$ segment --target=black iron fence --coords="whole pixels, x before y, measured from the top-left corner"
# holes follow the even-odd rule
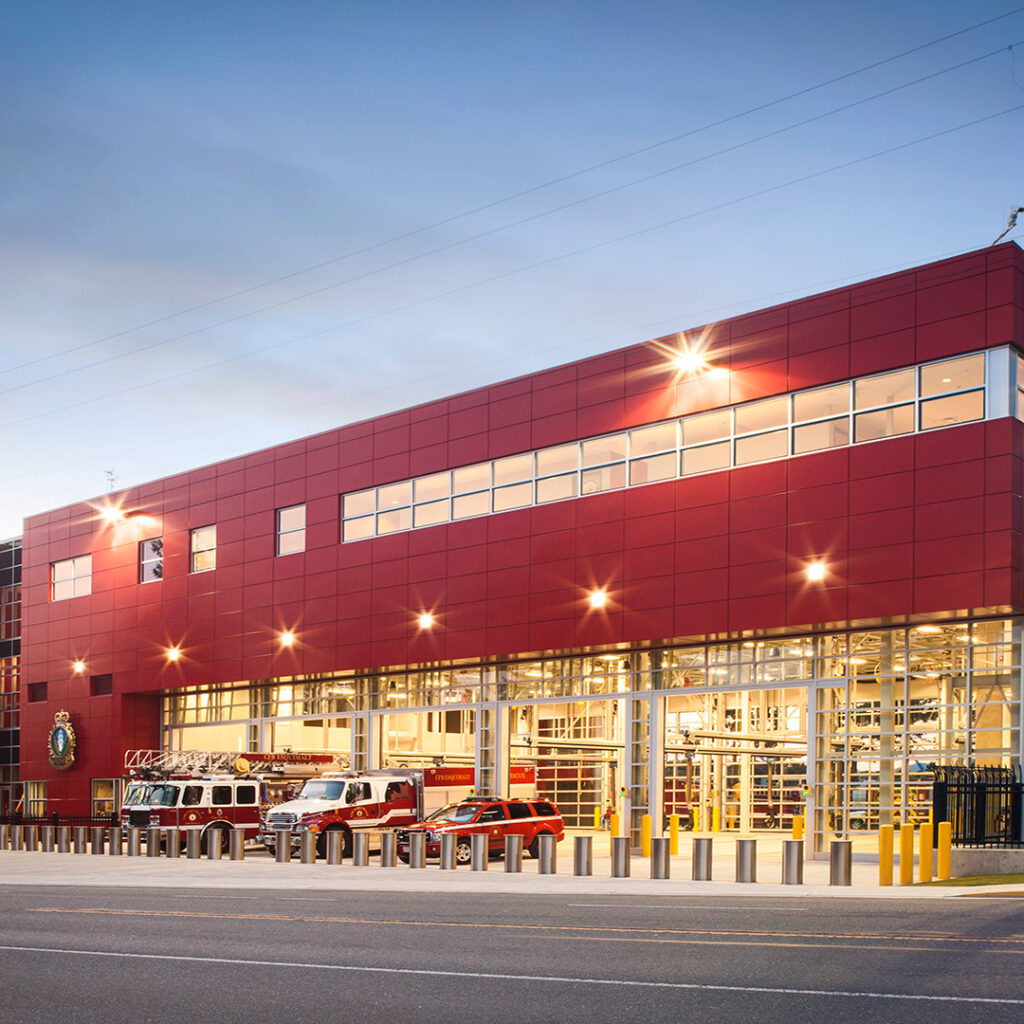
[[[1022,828],[1022,805],[1024,801],[1024,785],[1018,771],[1008,768],[945,766],[930,765],[934,775],[933,809],[935,822],[950,821],[952,844],[956,846],[995,847],[1024,847],[1024,832]]]
[[[19,813],[0,815],[0,826],[7,825],[15,825],[67,827],[101,827],[108,828],[119,824],[117,815],[113,814],[97,816],[79,815],[63,815],[56,812],[45,816],[30,816]]]

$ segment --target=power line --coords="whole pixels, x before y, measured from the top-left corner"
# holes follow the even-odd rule
[[[489,210],[593,172],[633,158],[815,92],[1019,14],[1024,10],[1023,6],[1006,12],[799,90],[628,152],[607,159],[495,200],[335,257],[305,267],[93,340],[1,369],[0,375],[59,358],[251,293],[408,239]]]
[[[507,271],[348,321],[311,332],[145,383],[139,384],[0,424],[0,428],[16,426],[62,412],[80,408],[139,390],[177,380],[224,365],[281,348],[287,345],[369,322],[523,273],[612,245],[633,239],[797,185],[973,127],[1024,109],[1024,103],[979,118],[807,174],[674,218],[569,251]]]
[[[909,81],[712,152],[553,207],[392,262],[351,277],[327,284],[301,294],[237,314],[231,317],[77,366],[0,390],[0,395],[6,395],[117,361],[281,308],[460,247],[617,193],[776,137],[973,65],[1008,51],[1005,45],[988,52]],[[1012,43],[1010,51],[1021,43]]]

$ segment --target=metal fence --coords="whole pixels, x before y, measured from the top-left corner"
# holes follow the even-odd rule
[[[1008,768],[947,766],[930,765],[935,777],[933,799],[934,821],[950,821],[953,846],[1024,848],[1024,832],[1022,828],[1022,804],[1024,800],[1024,784],[1017,770]]]
[[[96,816],[82,815],[63,815],[56,812],[43,816],[29,816],[18,813],[4,815],[0,815],[0,825],[30,826],[77,827],[116,827],[119,823],[118,816],[114,814]]]

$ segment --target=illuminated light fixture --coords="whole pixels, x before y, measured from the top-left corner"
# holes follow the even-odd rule
[[[607,594],[605,590],[601,589],[597,589],[590,592],[588,600],[590,608],[595,609],[600,609],[605,607],[607,603]]]
[[[100,509],[100,517],[109,525],[114,525],[125,520],[125,514],[119,506],[115,506],[107,505]]]
[[[84,661],[80,659],[76,659],[72,665],[73,670],[76,674],[80,674],[84,673],[86,665]]]
[[[168,647],[165,653],[168,661],[173,663],[179,661],[181,657],[181,652],[180,647],[176,646]]]
[[[282,647],[287,648],[294,646],[296,639],[295,635],[293,631],[288,630],[282,632],[280,635],[280,642]]]
[[[696,375],[709,369],[709,365],[703,353],[698,349],[685,346],[675,353],[672,358],[672,364],[681,375]]]
[[[806,567],[805,572],[806,577],[809,582],[819,582],[825,579],[826,567],[824,562],[819,561],[811,563]]]
[[[933,625],[924,625],[916,627],[916,631],[923,634],[936,634],[941,632],[941,627]]]
[[[422,630],[430,630],[434,625],[436,620],[433,614],[429,612],[423,612],[418,616],[417,621],[418,627]]]

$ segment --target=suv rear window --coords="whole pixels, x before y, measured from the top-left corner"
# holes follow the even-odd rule
[[[528,804],[522,803],[510,803],[506,805],[508,814],[511,819],[522,819],[532,817],[533,813],[531,808]]]
[[[533,805],[537,816],[554,816],[558,813],[551,804],[544,802],[537,802]]]

